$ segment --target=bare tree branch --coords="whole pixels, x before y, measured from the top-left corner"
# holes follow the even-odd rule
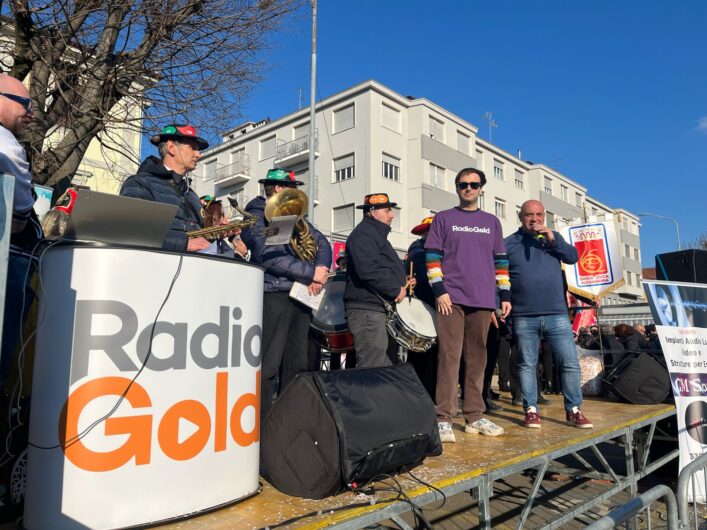
[[[153,131],[157,122],[190,122],[210,133],[220,132],[240,118],[239,108],[244,98],[261,79],[263,51],[268,47],[268,36],[299,10],[305,0],[61,0],[11,0],[8,7],[3,3],[0,8],[14,28],[14,45],[11,75],[23,80],[29,79],[29,92],[35,103],[35,119],[26,132],[35,181],[50,185],[65,177],[74,175],[91,140],[98,137],[103,148],[136,158],[128,146],[112,145],[120,136],[109,131],[129,126]],[[125,108],[142,109],[144,113],[126,113]]]

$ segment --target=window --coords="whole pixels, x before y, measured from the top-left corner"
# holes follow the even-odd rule
[[[627,282],[629,285],[633,285],[632,278],[632,273],[628,271],[626,273],[627,278]]]
[[[594,207],[592,207],[591,210],[591,215],[593,216],[597,216],[598,214],[598,209]]]
[[[245,148],[239,148],[241,149],[233,150],[231,153],[231,164],[233,164],[237,162],[241,162],[245,161]]]
[[[635,248],[634,249],[634,260],[636,261],[640,261],[639,249]]]
[[[469,154],[470,144],[470,137],[466,134],[460,131],[457,131],[457,150],[465,154]]]
[[[551,229],[555,229],[555,220],[554,215],[552,212],[546,211],[546,226]]]
[[[293,132],[293,140],[295,140],[308,137],[309,133],[309,123],[304,123],[294,127]]]
[[[483,153],[482,151],[477,149],[476,152],[476,168],[481,169],[483,164]]]
[[[445,168],[444,168],[433,163],[430,163],[430,184],[435,187],[442,189],[444,189],[445,184],[444,182],[445,172]]]
[[[519,189],[524,189],[524,173],[516,169],[515,172],[515,187]]]
[[[391,156],[383,153],[382,158],[382,175],[384,178],[399,182],[400,159]]]
[[[402,215],[400,207],[392,207],[392,211],[394,218],[391,224],[391,231],[396,232],[402,232]]]
[[[628,244],[624,244],[624,256],[628,258],[630,258],[631,254],[631,250],[629,245]]]
[[[338,110],[334,111],[333,115],[334,119],[333,128],[333,132],[336,133],[355,127],[355,108],[354,103]]]
[[[216,159],[208,162],[204,164],[204,180],[211,180],[215,178],[216,174]]]
[[[552,180],[550,177],[546,176],[544,178],[544,192],[548,194],[552,195]]]
[[[354,178],[355,174],[354,153],[334,160],[334,182],[340,182]]]
[[[440,142],[444,142],[444,123],[438,120],[431,116],[429,116],[429,133],[430,137]]]
[[[480,210],[485,210],[485,195],[483,190],[479,196],[478,205]]]
[[[521,216],[520,215],[521,210],[521,206],[520,205],[516,205],[516,210],[515,208],[516,216],[517,217]]]
[[[260,141],[260,160],[264,160],[275,156],[276,140],[275,135]]]
[[[382,105],[381,124],[385,127],[394,131],[399,132],[400,130],[400,111],[393,108],[383,103]]]
[[[581,193],[577,192],[575,192],[575,204],[577,207],[581,207],[582,205],[582,197]]]
[[[494,160],[494,177],[501,180],[504,180],[504,168],[503,170],[504,165],[502,161],[495,159]]]
[[[506,215],[506,208],[505,201],[497,198],[495,200],[495,215],[500,219],[505,219]]]
[[[560,188],[560,197],[563,201],[567,202],[568,194],[568,187],[564,185],[561,185]]]
[[[355,225],[355,209],[354,204],[349,204],[343,206],[332,208],[333,218],[333,231],[338,232],[352,230]]]

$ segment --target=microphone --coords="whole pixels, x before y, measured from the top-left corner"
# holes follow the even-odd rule
[[[545,234],[540,233],[538,233],[537,235],[536,233],[535,239],[540,242],[546,241],[544,240],[546,239],[544,235]]]

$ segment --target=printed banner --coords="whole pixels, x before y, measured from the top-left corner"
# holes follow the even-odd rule
[[[578,250],[579,261],[573,266],[565,265],[565,270],[569,291],[598,302],[601,298],[624,284],[621,254],[617,236],[617,230],[613,220],[585,224],[560,227],[560,232],[565,239]]]
[[[671,378],[677,412],[680,455],[679,459],[680,469],[707,451],[707,285],[701,284],[652,281],[644,281],[643,283]],[[696,499],[692,499],[703,504],[707,499],[705,492],[705,477],[703,473],[696,473]],[[688,495],[692,496],[691,488]]]

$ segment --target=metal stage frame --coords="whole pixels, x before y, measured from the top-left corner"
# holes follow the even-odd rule
[[[638,481],[678,457],[677,441],[673,449],[656,459],[651,459],[651,448],[656,440],[675,440],[657,426],[658,422],[675,415],[674,405],[631,405],[596,399],[586,400],[583,409],[596,427],[592,430],[581,430],[565,425],[561,397],[557,396],[550,407],[543,407],[543,429],[527,429],[522,426],[523,413],[521,407],[504,406],[504,411],[493,415],[494,421],[506,428],[506,435],[496,438],[465,434],[457,429],[457,444],[444,444],[444,453],[439,457],[426,459],[424,464],[413,471],[415,476],[450,496],[469,491],[478,501],[479,528],[492,528],[491,505],[493,501],[494,481],[529,470],[535,470],[531,491],[516,525],[523,529],[540,491],[543,478],[551,472],[604,480],[609,484],[606,490],[564,512],[541,528],[559,528],[579,515],[601,504],[625,489],[633,499],[638,495]],[[411,504],[401,499],[391,500],[395,495],[388,490],[357,496],[350,492],[318,501],[288,497],[265,483],[259,495],[229,508],[164,527],[186,529],[239,528],[358,529],[389,519],[404,530],[413,529],[401,516],[411,511]],[[399,475],[396,479],[411,502],[423,508],[438,505],[442,500],[440,493],[420,484],[407,475]]]

